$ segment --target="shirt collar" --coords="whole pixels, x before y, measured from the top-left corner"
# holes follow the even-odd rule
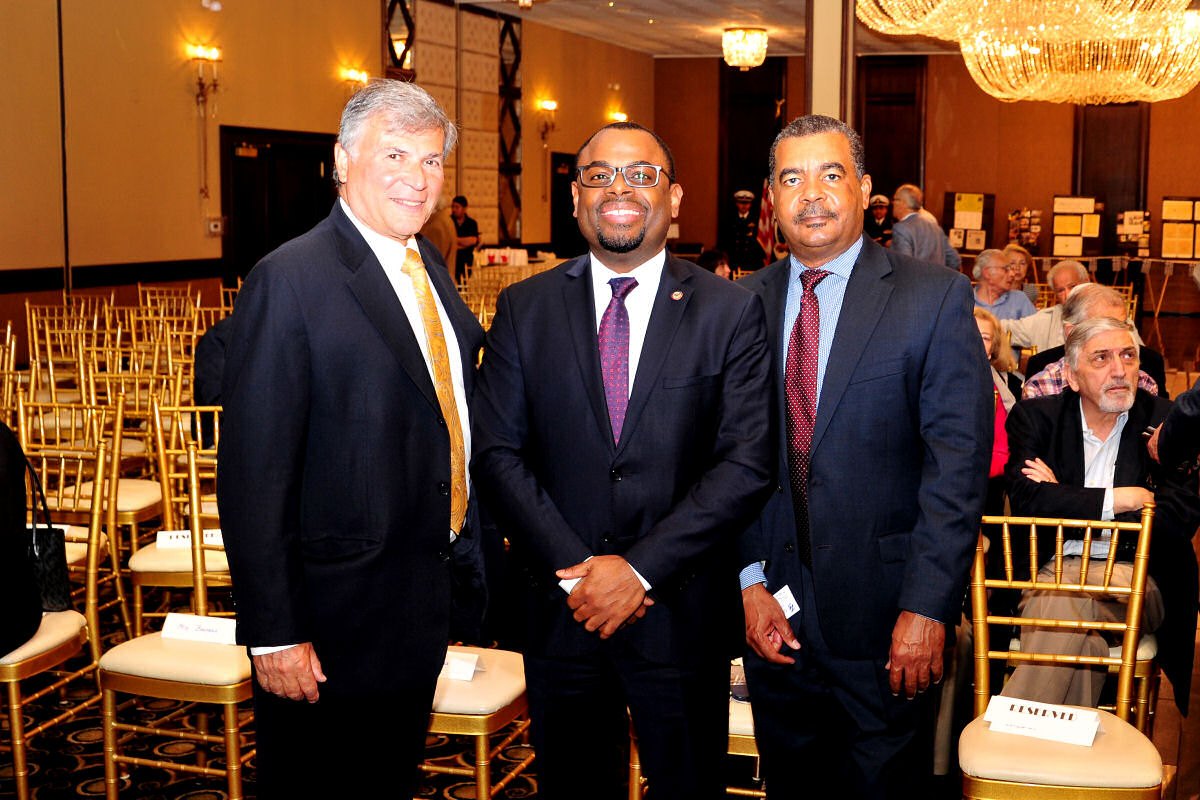
[[[864,239],[860,237],[844,252],[819,268],[834,274],[844,279],[848,280],[863,246]],[[808,268],[796,259],[795,255],[790,255],[790,280],[794,281],[798,279],[801,272]]]
[[[1085,438],[1090,436],[1093,440],[1103,444],[1110,440],[1115,436],[1119,436],[1123,430],[1129,415],[1129,411],[1121,412],[1118,416],[1111,430],[1107,439],[1101,440],[1092,431],[1086,419],[1082,402],[1082,398],[1078,398],[1082,432]]]
[[[379,261],[384,265],[391,263],[403,264],[405,259],[407,250],[411,250],[420,255],[417,239],[415,234],[408,237],[407,242],[402,243],[397,240],[378,233],[357,218],[344,198],[338,198],[343,210],[351,222],[364,238]]]
[[[665,263],[666,251],[663,249],[632,270],[624,273],[618,273],[610,269],[598,260],[594,254],[589,252],[589,257],[594,287],[607,287],[609,279],[621,277],[632,277],[637,279],[639,286],[651,285],[657,286]]]

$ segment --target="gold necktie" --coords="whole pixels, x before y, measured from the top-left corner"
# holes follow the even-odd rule
[[[465,447],[458,409],[455,400],[449,357],[441,322],[423,262],[416,250],[408,249],[402,269],[411,279],[420,308],[433,374],[435,390],[443,416],[449,431],[451,456],[451,530],[456,534],[460,532],[465,519],[467,500]]]

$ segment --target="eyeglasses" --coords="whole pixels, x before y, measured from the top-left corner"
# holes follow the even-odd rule
[[[612,185],[618,173],[622,174],[627,185],[634,188],[650,188],[656,186],[664,167],[650,164],[634,164],[618,167],[602,164],[592,164],[577,168],[580,184],[588,188],[604,188]]]

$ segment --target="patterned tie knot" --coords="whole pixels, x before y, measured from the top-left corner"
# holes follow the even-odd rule
[[[424,267],[423,261],[418,252],[410,248],[406,252],[405,260],[402,266],[402,271],[411,279],[415,278],[418,273],[424,273]]]
[[[804,291],[812,291],[818,283],[830,274],[829,271],[814,269],[806,269],[800,273],[800,278],[802,282]]]
[[[611,278],[608,282],[612,290],[613,298],[619,302],[623,302],[628,293],[637,286],[637,279],[629,277]]]

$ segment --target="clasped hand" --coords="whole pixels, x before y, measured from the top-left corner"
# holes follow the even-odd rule
[[[633,569],[624,558],[614,555],[594,556],[585,562],[555,572],[559,580],[581,579],[567,598],[568,605],[574,612],[574,620],[583,623],[588,632],[598,632],[602,639],[608,638],[624,625],[631,624],[645,615],[646,610],[655,603],[647,594]]]

